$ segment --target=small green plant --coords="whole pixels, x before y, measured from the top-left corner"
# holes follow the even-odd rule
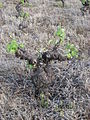
[[[20,17],[24,18],[28,18],[29,17],[29,13],[27,12],[21,11],[20,13]]]
[[[62,43],[64,41],[65,37],[65,31],[62,27],[61,29],[61,26],[58,26],[58,28],[56,32],[56,36],[60,37],[59,38],[59,42]],[[57,43],[56,42],[56,44],[57,44]]]
[[[32,7],[32,4],[27,1],[24,0],[20,0],[20,2],[23,6],[28,7]]]
[[[16,41],[17,40],[12,40],[7,46],[7,51],[11,53],[15,53],[18,49],[18,45]]]
[[[20,2],[23,6],[25,2],[24,1],[24,0],[20,0]]]
[[[44,93],[41,93],[40,96],[41,101],[41,105],[42,107],[46,107],[47,109],[48,105],[48,101],[49,100],[45,99],[45,97]]]
[[[22,43],[20,44],[19,45],[20,48],[24,48],[24,44]]]
[[[66,50],[67,58],[69,58],[69,59],[74,57],[77,58],[78,58],[78,50],[75,46],[74,44],[68,43],[66,46]]]
[[[85,5],[85,3],[90,3],[90,0],[81,0],[82,4]]]
[[[29,13],[27,11],[24,15],[24,18],[28,18],[29,17]]]
[[[25,5],[25,7],[29,7],[32,8],[33,7],[32,3],[28,3],[28,1]]]
[[[56,30],[55,35],[59,37],[59,40],[53,39],[49,40],[48,45],[52,45],[50,44],[55,45],[56,45],[63,42],[65,38],[66,34],[65,36],[65,30],[62,28],[60,27],[62,26],[58,26],[57,31]]]
[[[56,5],[56,7],[61,7],[59,8],[64,7],[64,3],[63,5],[61,1],[58,1]]]
[[[16,40],[12,40],[7,46],[7,51],[13,54],[15,54],[19,47],[22,48],[25,46],[22,44],[18,44]]]
[[[81,0],[82,4],[85,4],[86,0]]]
[[[3,5],[1,1],[0,4],[0,8],[3,8]]]

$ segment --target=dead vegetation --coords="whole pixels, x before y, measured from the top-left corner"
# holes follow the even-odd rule
[[[27,7],[21,4],[19,0],[15,0],[9,1],[11,0],[3,1],[1,0],[4,6],[0,10],[0,41],[1,39],[0,48],[0,93],[0,120],[89,120],[90,118],[90,58],[90,52],[89,54],[90,48],[90,22],[89,17],[90,19],[90,14],[84,11],[86,15],[82,16],[80,9],[83,5],[77,0],[70,1],[66,0],[61,2],[55,0],[49,1],[51,0],[29,0],[30,5],[31,6]],[[64,46],[52,46],[54,47],[47,46],[49,39],[55,39],[54,33],[57,28],[57,26],[61,24],[65,29],[66,34],[65,43],[70,42],[78,46],[80,55],[78,59],[74,58],[69,60],[60,50],[64,51]],[[19,43],[24,43],[25,49],[18,48],[18,50],[14,55],[10,55],[6,50],[6,46],[8,42],[13,38],[17,39]],[[39,48],[43,48],[46,47],[48,51],[43,51],[40,56],[36,54]],[[31,16],[25,17],[20,17],[20,14],[23,9],[25,13],[29,12]],[[35,67],[30,70],[26,65],[27,62]],[[62,8],[62,2],[64,3]]]

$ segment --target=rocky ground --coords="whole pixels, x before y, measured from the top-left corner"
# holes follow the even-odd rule
[[[53,0],[29,0],[29,6],[25,6],[19,5],[19,0],[0,0],[3,5],[0,9],[0,120],[89,120],[90,118],[90,15],[88,11],[86,11],[84,17],[80,9],[82,6],[80,0],[65,0],[65,4],[63,8],[61,2]],[[26,66],[26,60],[21,60],[12,55],[6,51],[6,46],[12,39],[16,39],[18,43],[23,43],[26,51],[33,56],[39,50],[45,48],[50,49],[50,46],[47,44],[49,40],[55,38],[54,33],[56,32],[57,28],[60,23],[65,30],[66,36],[64,44],[70,42],[74,44],[79,50],[79,58],[77,59],[68,60],[60,62],[61,61],[52,61],[46,68],[46,73],[41,66],[37,71],[29,70]],[[20,9],[30,14],[26,19],[19,16]],[[46,102],[48,102],[48,106],[46,105],[42,105],[41,95],[43,95]],[[58,49],[61,51],[59,52],[64,51],[64,45]]]

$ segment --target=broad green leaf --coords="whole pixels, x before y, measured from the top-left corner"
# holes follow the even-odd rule
[[[72,56],[69,52],[67,55],[67,59],[68,57],[69,59],[73,57]]]
[[[24,4],[24,0],[20,0],[21,3]]]
[[[27,18],[29,17],[29,13],[27,12],[23,14],[25,15],[22,17]]]
[[[71,53],[72,57],[74,57],[78,54],[77,53],[76,51],[72,51]]]
[[[16,40],[12,40],[11,43],[10,42],[7,46],[7,51],[11,53],[15,53],[16,52],[18,48],[18,44],[17,44]]]
[[[74,44],[71,44],[70,46],[70,50],[73,51],[75,48]]]

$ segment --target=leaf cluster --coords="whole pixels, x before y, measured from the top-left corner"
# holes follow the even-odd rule
[[[60,37],[59,38],[59,42],[62,43],[64,41],[66,34],[65,36],[65,31],[62,27],[61,29],[61,26],[59,26],[56,32],[56,36]]]
[[[20,46],[21,49],[22,48],[25,46],[22,44],[18,44],[16,40],[12,40],[7,46],[7,51],[13,54],[15,54]]]
[[[90,0],[81,0],[82,4],[84,5],[87,4],[85,3],[90,4]]]
[[[24,0],[20,0],[20,2],[23,6],[25,2]]]
[[[20,13],[20,17],[24,18],[28,18],[29,17],[29,13],[27,12],[21,11]]]
[[[69,59],[74,57],[77,58],[78,56],[78,50],[75,46],[74,44],[68,43],[66,46],[67,55],[67,59],[68,57]]]

